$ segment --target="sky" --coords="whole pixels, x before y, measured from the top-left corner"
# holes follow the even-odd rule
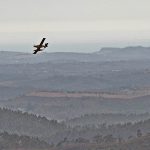
[[[150,0],[37,0],[32,0],[28,1],[22,0],[0,0],[0,50],[30,51],[33,44],[38,44],[43,37],[46,37],[50,45],[47,51],[64,51],[85,52],[98,51],[102,47],[119,47],[139,45],[146,46],[150,46]]]

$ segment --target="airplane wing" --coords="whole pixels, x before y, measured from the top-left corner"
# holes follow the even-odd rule
[[[42,46],[46,38],[43,38],[39,46],[40,48]]]
[[[39,47],[35,50],[34,50],[33,54],[36,54],[39,50],[40,52],[40,47]]]

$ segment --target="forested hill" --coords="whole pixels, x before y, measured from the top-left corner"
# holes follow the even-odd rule
[[[23,113],[20,111],[14,111],[2,108],[0,108],[0,130],[1,132],[6,131],[9,133],[15,133],[19,135],[26,135],[35,137],[39,137],[41,139],[46,139],[52,135],[59,131],[65,130],[66,128],[67,127],[63,124],[59,123],[55,120],[52,120],[50,121],[44,117],[33,115],[34,114]]]
[[[126,139],[131,136],[135,137],[138,129],[139,130],[140,129],[144,135],[150,132],[150,119],[133,123],[117,124],[112,125],[100,124],[97,126],[77,126],[73,128],[69,127],[68,127],[63,123],[59,123],[55,120],[50,121],[44,117],[33,115],[34,114],[23,113],[19,111],[13,111],[6,109],[0,109],[0,132],[2,132],[7,131],[8,133],[28,136],[37,137],[41,140],[42,140],[46,141],[50,143],[54,142],[57,143],[65,138],[69,139],[71,141],[80,138],[80,137],[85,138],[89,140],[93,140],[91,139],[98,134],[103,136],[108,135],[112,135],[117,138],[118,137],[122,137],[120,138]]]

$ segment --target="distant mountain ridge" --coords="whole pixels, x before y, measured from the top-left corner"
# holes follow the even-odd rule
[[[42,52],[36,55],[33,55],[31,50],[31,53],[19,52],[4,51],[0,51],[0,64],[9,64],[28,63],[33,63],[52,62],[76,62],[94,62],[111,61],[130,60],[137,60],[146,59],[150,59],[150,47],[136,46],[131,47],[133,46],[129,47],[121,48],[105,47],[100,49],[102,50],[92,53],[88,53],[68,52],[56,52],[48,53]]]
[[[101,48],[99,52],[101,52],[99,53],[106,51],[104,52],[108,51],[112,51],[110,52],[114,51],[118,51],[116,52],[121,51],[137,51],[150,50],[150,47],[136,46],[129,46],[127,47],[122,48],[112,47],[107,47]]]
[[[134,60],[149,59],[150,57],[150,47],[136,46],[129,46],[131,47],[117,48],[109,47],[103,48],[99,51],[96,53],[99,54],[103,55],[103,57],[107,56],[109,58],[107,59],[114,60]]]

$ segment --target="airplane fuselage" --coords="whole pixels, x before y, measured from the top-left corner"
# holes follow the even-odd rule
[[[45,45],[35,45],[32,47],[39,48],[45,48]]]

